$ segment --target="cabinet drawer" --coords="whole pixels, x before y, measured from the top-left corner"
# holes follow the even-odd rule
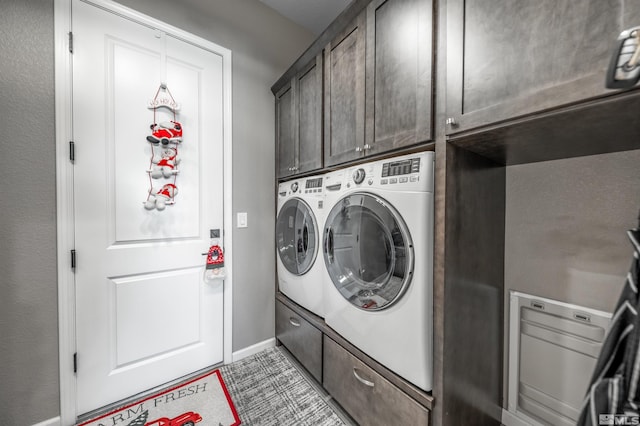
[[[276,337],[296,358],[310,373],[317,380],[321,383],[322,377],[322,332],[303,319],[293,311],[279,301],[276,301]]]
[[[428,409],[419,404],[396,387],[325,335],[324,340],[324,363],[323,386],[358,423],[364,426],[371,425],[429,425],[430,413]]]

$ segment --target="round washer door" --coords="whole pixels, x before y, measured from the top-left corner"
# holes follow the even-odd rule
[[[286,269],[294,275],[303,275],[312,267],[319,249],[320,240],[315,217],[308,204],[297,198],[292,198],[285,203],[278,214],[276,225],[276,240],[278,256]]]
[[[329,212],[324,231],[324,259],[329,274],[335,287],[345,299],[358,308],[369,311],[388,308],[402,296],[410,283],[413,271],[414,254],[412,241],[407,227],[399,214],[386,200],[369,193],[355,193],[342,198]]]

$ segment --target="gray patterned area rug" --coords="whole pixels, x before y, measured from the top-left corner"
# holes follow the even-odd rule
[[[126,402],[117,403],[99,413],[89,416],[76,425],[83,426],[197,426],[263,425],[268,426],[342,426],[354,424],[326,394],[290,356],[284,349],[274,347],[216,369],[198,373],[192,378],[133,397]]]
[[[163,389],[157,392],[124,405],[90,420],[79,424],[79,426],[194,426],[197,422],[203,425],[228,426],[236,426],[241,424],[232,400],[219,370],[213,370],[186,381]]]
[[[330,406],[322,396],[290,361],[280,348],[271,348],[220,368],[223,377],[243,425],[314,426],[341,426],[346,424]]]

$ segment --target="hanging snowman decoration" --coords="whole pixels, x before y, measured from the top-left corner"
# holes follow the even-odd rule
[[[180,160],[177,154],[177,148],[164,148],[158,158],[151,158],[152,166],[150,172],[152,179],[169,178],[177,174],[177,167]]]
[[[153,99],[148,103],[148,108],[153,110],[153,122],[150,126],[151,134],[146,137],[151,152],[149,166],[147,172],[149,179],[149,187],[146,200],[144,204],[145,209],[163,211],[167,205],[173,205],[178,191],[177,185],[178,167],[180,160],[178,153],[178,148],[182,143],[183,131],[182,124],[177,121],[177,112],[181,106],[173,98],[167,86],[163,83],[159,87]],[[172,113],[173,119],[158,122],[159,109],[166,108]]]

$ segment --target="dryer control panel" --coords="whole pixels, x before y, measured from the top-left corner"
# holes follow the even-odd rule
[[[387,162],[382,165],[380,184],[383,185],[391,185],[400,183],[417,182],[420,180],[420,167],[421,161],[420,157],[416,157],[412,158],[408,158],[396,161]]]
[[[434,157],[434,152],[429,151],[420,153],[401,156],[391,159],[382,160],[360,165],[350,169],[345,177],[346,188],[376,188],[392,190],[413,191],[433,191]]]
[[[405,175],[413,173],[419,173],[420,169],[420,158],[412,158],[399,161],[384,163],[382,169],[382,177],[388,177],[392,176]]]

